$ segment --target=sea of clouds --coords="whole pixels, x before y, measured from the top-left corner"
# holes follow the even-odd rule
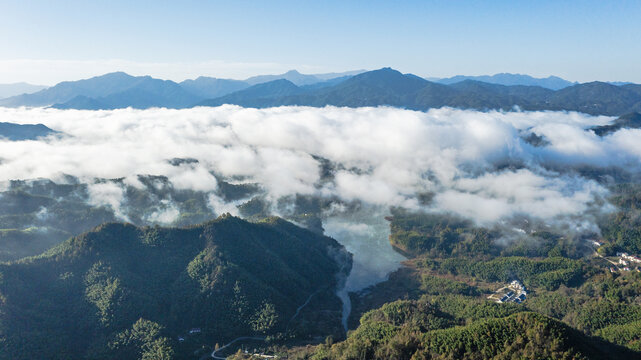
[[[641,164],[641,130],[624,129],[602,138],[585,129],[611,122],[612,118],[565,112],[482,112],[444,108],[421,112],[392,108],[283,107],[264,109],[251,109],[228,105],[214,108],[89,111],[47,109],[43,108],[19,109],[0,108],[0,121],[27,124],[41,123],[64,134],[35,141],[0,141],[0,180],[45,178],[62,183],[69,174],[88,184],[93,204],[109,206],[126,221],[126,215],[119,210],[124,200],[122,184],[95,182],[95,178],[125,178],[124,184],[142,188],[137,174],[165,175],[176,189],[188,189],[210,193],[210,205],[215,216],[225,211],[237,214],[237,203],[229,203],[216,196],[217,176],[234,182],[259,183],[269,201],[297,194],[362,204],[360,217],[348,217],[338,205],[325,215],[324,223],[327,233],[345,241],[354,251],[364,243],[349,238],[380,239],[375,251],[387,246],[386,234],[370,230],[386,228],[383,218],[393,205],[415,210],[452,213],[489,226],[519,216],[550,223],[563,223],[576,229],[593,227],[592,216],[601,211],[609,211],[605,198],[608,192],[603,184],[580,175],[575,169],[587,167],[602,168],[617,167],[637,173]],[[168,223],[180,214],[169,204],[161,204],[163,211],[156,214],[158,223]],[[523,139],[532,132],[546,140],[542,146],[534,146]],[[199,160],[175,166],[167,161],[174,158],[189,158]],[[322,160],[333,165],[329,179],[321,171]],[[389,255],[390,267],[397,266],[398,255]],[[430,203],[421,202],[421,194],[433,194]],[[355,256],[355,272],[362,265]],[[390,270],[382,266],[383,277]]]

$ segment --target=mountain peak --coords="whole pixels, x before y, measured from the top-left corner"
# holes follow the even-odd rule
[[[91,79],[102,79],[111,78],[118,79],[133,78],[135,77],[131,75],[122,71],[118,71],[114,72],[108,73],[105,74],[92,77]]]

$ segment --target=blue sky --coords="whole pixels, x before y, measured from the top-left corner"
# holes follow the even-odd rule
[[[308,73],[380,68],[386,66],[428,77],[492,74],[500,72],[526,73],[536,76],[556,75],[575,81],[608,80],[641,81],[641,1],[334,1],[134,1],[28,1],[0,0],[0,83],[24,80],[34,83],[50,84],[65,79],[76,79],[121,69],[137,75],[147,74],[177,80],[200,75],[241,78],[261,73],[275,73],[295,68]]]

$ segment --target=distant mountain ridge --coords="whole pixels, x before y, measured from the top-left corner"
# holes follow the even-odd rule
[[[583,112],[587,114],[617,116],[641,110],[641,85],[635,84],[614,85],[609,83],[597,82],[577,84],[554,90],[542,86],[520,85],[504,85],[468,79],[448,84],[430,81],[412,74],[403,74],[391,68],[383,68],[354,75],[331,74],[305,75],[293,70],[281,75],[271,75],[251,78],[246,81],[202,77],[177,83],[172,81],[156,79],[146,76],[136,77],[120,72],[73,82],[65,82],[33,94],[22,95],[0,100],[0,106],[51,106],[62,109],[86,109],[91,110],[124,108],[129,107],[143,109],[152,107],[185,108],[196,106],[216,106],[227,104],[258,108],[291,105],[322,107],[327,105],[352,107],[371,106],[391,106],[422,111],[432,108],[447,107],[482,110],[500,109],[505,110],[521,109],[531,111],[543,110]],[[524,75],[498,74],[493,80],[500,79],[499,75],[513,82],[524,77],[534,79]],[[550,81],[559,79],[550,77]]]
[[[184,90],[205,98],[216,98],[234,92],[242,90],[250,86],[247,82],[239,80],[225,79],[221,79],[201,76],[193,80],[185,80],[179,84]]]
[[[77,81],[66,81],[49,88],[45,88],[30,94],[22,94],[5,98],[0,97],[0,106],[12,107],[25,106],[35,107],[50,106],[61,109],[79,109],[94,110],[124,108],[129,107],[142,109],[152,107],[182,108],[189,107],[205,99],[216,98],[260,84],[277,80],[285,80],[292,81],[301,86],[313,86],[320,88],[334,84],[337,79],[341,81],[363,71],[309,75],[301,74],[294,69],[286,73],[277,75],[264,75],[250,78],[244,81],[238,80],[203,77],[178,83],[168,80],[155,79],[149,76],[132,76],[123,72],[116,72]]]
[[[554,76],[550,76],[546,78],[537,78],[527,75],[522,74],[500,73],[493,75],[469,76],[459,75],[448,78],[434,79],[435,82],[449,85],[468,80],[472,80],[494,84],[510,86],[518,85],[531,86],[539,86],[553,90],[557,90],[578,84],[577,82],[573,82]]]
[[[274,92],[249,92],[249,88],[220,98],[206,100],[196,104],[202,106],[218,106],[224,104],[232,104],[248,107],[268,107],[290,105],[321,107],[329,105],[350,107],[373,106],[391,106],[423,111],[446,106],[455,108],[485,110],[496,109],[511,110],[516,108],[533,111],[538,110],[577,111],[590,114],[615,116],[641,110],[641,85],[632,84],[617,86],[601,82],[596,82],[574,85],[557,91],[537,86],[512,85],[508,86],[471,80],[466,80],[449,85],[431,82],[412,74],[403,74],[391,68],[385,68],[356,75],[334,85],[316,89],[301,87],[297,90],[293,83],[273,82],[261,84],[264,90],[269,83]]]
[[[203,98],[187,91],[177,83],[169,80],[162,80],[149,77],[136,77],[134,81],[112,92],[105,92],[103,96],[97,97],[92,97],[83,95],[79,95],[65,101],[53,105],[54,108],[65,109],[87,109],[91,110],[106,109],[114,109],[128,107],[142,109],[154,107],[179,108],[188,107]]]
[[[291,70],[285,73],[277,75],[261,75],[248,78],[244,81],[250,85],[254,85],[281,79],[287,80],[298,86],[309,85],[336,78],[348,76],[353,76],[365,72],[364,70],[359,70],[340,73],[317,74],[309,75],[302,74],[296,70]]]

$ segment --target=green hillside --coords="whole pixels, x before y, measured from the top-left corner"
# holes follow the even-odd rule
[[[415,212],[396,208],[388,218],[391,228],[390,243],[409,258],[403,267],[389,275],[388,280],[351,294],[352,311],[348,320],[349,331],[346,339],[327,338],[325,343],[312,347],[294,347],[280,353],[291,359],[631,359],[641,357],[641,267],[633,261],[621,263],[620,252],[639,253],[639,200],[641,191],[637,183],[612,186],[609,200],[619,209],[603,218],[600,224],[602,234],[573,234],[563,229],[520,221],[523,236],[504,240],[504,229],[479,227],[472,222],[450,215]],[[240,354],[235,359],[247,358]]]
[[[66,241],[43,255],[0,266],[0,359],[77,359],[81,358],[110,359],[160,358],[172,355],[178,358],[189,358],[199,349],[245,335],[304,336],[341,332],[339,299],[334,295],[337,285],[337,273],[349,269],[350,259],[335,240],[308,231],[275,217],[254,224],[231,216],[224,216],[210,222],[187,228],[138,227],[126,224],[109,223]],[[305,321],[305,314],[316,316],[311,308],[292,320],[298,309],[312,294],[317,294],[309,306],[325,312],[324,320],[307,326],[301,334],[292,329],[297,322]],[[199,328],[201,333],[189,334],[191,328]]]
[[[350,333],[346,340],[337,344],[326,343],[315,348],[312,352],[301,350],[292,352],[292,358],[297,359],[525,359],[617,359],[634,358],[637,354],[624,348],[584,334],[552,318],[517,307],[472,300],[462,297],[449,296],[438,298],[424,296],[417,300],[400,300],[364,314],[357,329]],[[462,304],[463,308],[453,307],[451,303]]]

